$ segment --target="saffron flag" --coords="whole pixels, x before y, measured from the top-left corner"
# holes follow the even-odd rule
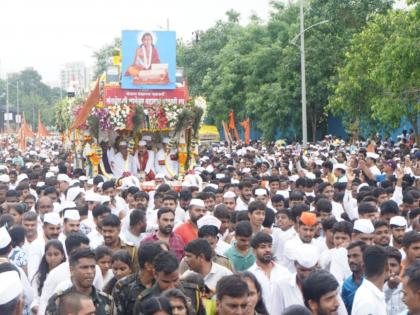
[[[49,132],[46,129],[41,120],[41,115],[39,110],[38,112],[38,136],[42,137],[46,137],[50,136]]]
[[[235,125],[234,112],[232,111],[230,112],[229,113],[229,130],[235,129]]]
[[[250,122],[249,118],[240,123],[241,125],[244,129],[244,140],[246,145],[248,145],[250,142]]]
[[[79,112],[78,115],[70,128],[71,129],[77,128],[84,123],[87,119],[92,109],[95,105],[99,103],[100,99],[99,86],[99,80],[97,80],[95,87],[91,92],[88,97],[82,108]]]
[[[23,134],[24,137],[29,137],[34,138],[35,136],[35,134],[30,128],[26,121],[24,113],[23,114],[22,120],[21,127]]]
[[[232,131],[233,129],[233,134],[237,142],[238,140],[239,144],[241,141],[239,137],[238,131],[237,130],[235,124],[234,112],[232,110],[229,114],[229,133],[231,129]]]
[[[18,146],[20,150],[24,151],[26,150],[26,138],[29,137],[35,137],[35,135],[29,127],[26,121],[24,113],[23,112],[22,118],[21,127],[18,133],[18,141],[19,139]]]

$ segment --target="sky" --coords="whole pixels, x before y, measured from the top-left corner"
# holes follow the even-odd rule
[[[219,19],[226,19],[225,12],[232,8],[241,14],[241,23],[246,24],[250,15],[255,13],[265,21],[269,15],[269,0],[117,0],[113,1],[107,0],[0,0],[0,75],[3,79],[7,73],[20,71],[27,67],[32,67],[40,73],[45,83],[59,83],[59,72],[65,63],[70,62],[83,61],[88,65],[93,65],[94,61],[92,57],[93,52],[121,35],[121,30],[158,30],[166,27],[168,18],[170,30],[177,31],[177,38],[191,40],[193,31],[209,29]]]

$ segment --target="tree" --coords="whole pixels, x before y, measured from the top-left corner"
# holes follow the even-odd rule
[[[350,48],[346,56],[344,66],[339,69],[339,80],[336,86],[334,95],[330,99],[329,108],[335,113],[341,113],[344,118],[348,130],[353,132],[356,139],[363,121],[366,123],[375,119],[388,129],[398,127],[404,117],[413,125],[417,143],[419,140],[418,127],[419,109],[420,111],[419,98],[420,75],[418,59],[420,60],[419,50],[420,28],[418,16],[415,10],[409,11],[391,11],[386,15],[375,14],[363,31],[353,37]]]
[[[27,68],[20,72],[11,74],[8,76],[9,92],[9,109],[15,111],[17,110],[17,90],[16,86],[19,85],[19,109],[25,113],[26,120],[34,126],[37,126],[37,111],[40,110],[44,124],[51,125],[53,121],[53,114],[51,108],[59,98],[63,91],[58,88],[52,88],[44,83],[43,84],[41,75],[34,68]],[[0,79],[0,104],[6,104],[6,82]]]
[[[372,107],[373,115],[384,124],[388,124],[393,127],[398,127],[402,119],[405,118],[410,122],[413,127],[417,144],[420,144],[418,119],[420,110],[420,23],[417,15],[412,11],[399,11],[391,13],[384,17],[380,17],[379,19],[391,26],[393,32],[387,38],[380,53],[376,66],[372,71],[372,78],[380,87],[383,92],[374,96],[372,100]]]
[[[100,49],[98,51],[94,52],[94,57],[96,60],[94,77],[99,77],[105,70],[106,72],[107,67],[110,63],[111,58],[119,53],[121,49],[121,39],[119,38],[115,38],[113,42],[113,43],[105,45]]]

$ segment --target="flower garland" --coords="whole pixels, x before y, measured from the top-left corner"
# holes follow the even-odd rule
[[[109,107],[109,120],[112,126],[115,130],[122,130],[127,129],[127,121],[128,121],[127,117],[129,116],[131,109],[129,105],[127,104],[122,104],[120,105],[113,105]]]
[[[168,121],[168,126],[169,128],[173,128],[177,122],[179,113],[182,111],[182,106],[178,104],[165,104],[165,107],[166,117]]]
[[[103,131],[112,130],[112,124],[109,118],[109,108],[105,107],[101,108],[102,107],[95,107],[92,111],[92,115],[98,116],[99,120],[99,129]]]
[[[165,109],[161,106],[156,107],[158,108],[152,109],[150,108],[144,111],[147,117],[146,122],[148,119],[148,129],[164,129],[168,127],[168,119],[166,116]]]

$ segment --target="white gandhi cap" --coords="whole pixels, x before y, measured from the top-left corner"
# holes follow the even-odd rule
[[[194,206],[198,207],[205,208],[205,205],[203,200],[194,198],[194,199],[191,200],[190,205],[190,206]]]
[[[0,283],[2,284],[0,287],[0,305],[6,304],[13,300],[20,295],[23,291],[23,287],[18,272],[14,270],[3,272],[0,273]]]
[[[6,248],[11,242],[11,238],[10,235],[7,230],[4,226],[0,228],[0,249]]]
[[[235,193],[231,191],[227,191],[223,196],[224,199],[236,199],[236,195]]]
[[[59,214],[55,212],[49,212],[51,213],[46,213],[44,216],[44,223],[48,223],[54,225],[59,225],[61,224],[61,220]]]
[[[367,219],[359,219],[354,222],[353,230],[355,230],[362,233],[369,234],[373,233],[374,231],[374,227],[371,220]]]
[[[80,215],[78,210],[72,209],[68,209],[70,210],[66,210],[64,215],[64,219],[74,220],[75,221],[79,221],[80,219]]]
[[[197,225],[199,229],[204,226],[213,226],[217,228],[218,229],[220,229],[221,223],[221,221],[217,218],[212,215],[208,214],[204,216],[197,221]]]
[[[400,227],[407,227],[407,222],[405,218],[401,216],[395,216],[390,219],[390,225],[392,225]]]
[[[255,190],[255,195],[258,196],[262,196],[267,195],[267,193],[266,189],[260,188],[259,188]]]
[[[314,267],[317,263],[320,257],[319,249],[315,246],[310,244],[303,244],[296,248],[295,259],[298,263],[300,265],[305,268],[310,268]]]

